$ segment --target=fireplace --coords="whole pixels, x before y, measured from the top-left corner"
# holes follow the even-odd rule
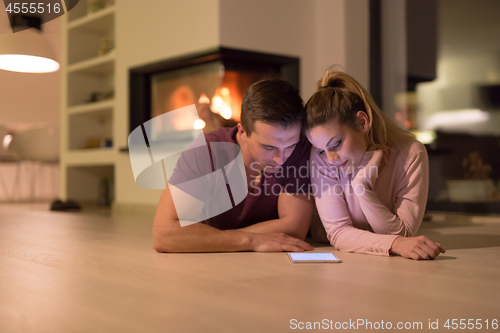
[[[240,120],[241,104],[243,95],[248,86],[257,81],[272,76],[282,76],[298,87],[299,83],[299,58],[219,47],[208,51],[162,61],[131,69],[129,73],[130,81],[130,132],[147,121],[165,113],[190,105],[195,104],[198,114],[186,113],[171,119],[169,124],[154,123],[161,124],[162,128],[150,128],[154,138],[156,133],[162,133],[174,130],[178,132],[191,131],[195,129],[203,129],[204,134],[225,126],[233,126]]]

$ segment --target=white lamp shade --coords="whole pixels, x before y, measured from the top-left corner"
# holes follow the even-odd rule
[[[31,73],[44,73],[57,71],[60,67],[59,63],[55,60],[55,56],[53,51],[47,40],[44,38],[40,32],[34,29],[28,29],[14,33],[6,33],[0,34],[0,69],[11,71]]]

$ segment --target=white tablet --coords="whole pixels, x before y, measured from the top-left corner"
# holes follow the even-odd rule
[[[342,261],[332,253],[287,253],[289,258],[292,263],[341,263]]]

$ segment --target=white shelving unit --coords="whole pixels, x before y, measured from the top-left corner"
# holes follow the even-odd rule
[[[112,75],[114,71],[114,62],[115,58],[114,51],[111,52],[103,56],[93,58],[76,63],[68,66],[68,74],[84,74],[104,76],[108,75]]]
[[[115,101],[112,100],[108,101],[103,101],[91,103],[89,103],[68,107],[67,110],[68,114],[72,115],[81,113],[84,114],[107,109],[112,109],[114,106],[114,102]]]
[[[115,68],[116,60],[115,37],[116,3],[93,13],[87,13],[87,0],[82,0],[64,17],[63,34],[62,84],[61,151],[61,195],[64,200],[73,199],[83,203],[97,204],[102,196],[102,189],[107,188],[111,200],[113,199],[115,166],[118,155],[118,151],[114,143],[113,123],[115,118],[115,101],[113,97],[115,88]],[[99,55],[102,38],[106,38],[111,49],[103,55]],[[107,99],[96,98],[105,95]]]

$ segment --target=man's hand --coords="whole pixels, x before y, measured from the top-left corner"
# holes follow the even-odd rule
[[[400,236],[395,239],[390,249],[390,253],[397,254],[405,258],[418,260],[423,259],[433,259],[441,253],[445,253],[445,251],[441,244],[432,241],[425,236],[410,237],[406,237]]]
[[[202,223],[196,223],[181,228],[170,192],[168,188],[161,195],[154,222],[153,237],[154,249],[158,252],[212,252],[255,251],[268,252],[313,250],[313,247],[297,238],[273,231],[273,228],[281,231],[291,225],[290,230],[297,230],[298,237],[305,237],[310,220],[310,212],[308,205],[301,204],[303,200],[286,194],[282,195],[290,197],[278,202],[278,210],[284,210],[289,207],[289,213],[294,213],[298,216],[297,220],[283,221],[279,219],[261,222],[246,228],[231,230],[220,230]],[[303,211],[296,213],[298,209]],[[309,216],[302,216],[307,213]]]
[[[290,252],[302,252],[306,250],[308,251],[315,249],[310,245],[303,241],[283,233],[252,233],[251,246],[252,251],[261,252],[281,252],[285,251]]]

